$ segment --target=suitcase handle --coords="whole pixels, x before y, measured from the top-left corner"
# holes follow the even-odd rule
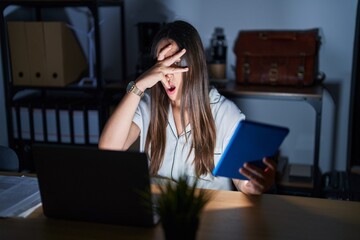
[[[295,33],[275,33],[260,32],[259,34],[259,38],[263,40],[296,40],[297,38]]]

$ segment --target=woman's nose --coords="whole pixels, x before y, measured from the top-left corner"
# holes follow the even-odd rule
[[[167,74],[167,81],[171,81],[173,79],[174,75],[172,74]]]

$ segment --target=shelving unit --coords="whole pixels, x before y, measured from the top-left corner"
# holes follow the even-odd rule
[[[91,137],[91,130],[89,124],[90,113],[97,112],[98,123],[96,127],[98,132],[102,129],[109,115],[109,110],[106,103],[111,100],[111,97],[107,96],[105,90],[107,83],[103,78],[102,61],[101,37],[100,30],[100,9],[104,7],[115,7],[119,8],[120,20],[120,34],[121,42],[119,43],[121,48],[121,75],[119,81],[124,81],[127,75],[126,70],[124,0],[78,0],[30,1],[5,0],[0,2],[0,34],[2,54],[2,65],[4,85],[8,135],[9,146],[17,151],[20,161],[20,171],[33,171],[33,166],[31,155],[31,144],[35,141],[41,141],[46,142],[95,145],[97,143]],[[5,15],[6,10],[9,6],[32,12],[33,17],[32,21],[47,21],[43,14],[48,9],[83,8],[87,8],[91,14],[91,17],[94,24],[94,45],[95,59],[94,72],[96,80],[96,86],[80,86],[76,84],[71,84],[64,87],[54,87],[14,86],[13,82],[11,60],[7,27],[8,18]],[[84,129],[84,139],[78,142],[75,134],[76,130],[74,117],[73,113],[78,110],[84,114],[80,121]],[[61,137],[60,130],[62,123],[63,113],[67,113],[69,121],[69,126],[67,131],[70,135],[65,142]],[[21,110],[27,111],[28,123],[28,132],[26,137],[23,136],[21,122],[25,119],[21,114]],[[51,118],[56,121],[54,133],[57,136],[53,138],[49,136],[49,129],[47,125],[50,118],[48,113],[51,109]],[[42,122],[40,129],[43,133],[43,138],[36,137],[36,130],[40,130],[35,120]],[[35,93],[26,99],[18,96],[30,91]],[[72,103],[76,100],[76,104]]]

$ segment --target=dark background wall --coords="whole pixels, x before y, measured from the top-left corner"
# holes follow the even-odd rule
[[[232,51],[233,46],[239,30],[250,29],[303,29],[317,27],[321,29],[322,43],[320,53],[320,70],[326,73],[325,85],[328,90],[324,91],[320,157],[320,165],[324,172],[332,168],[341,170],[346,168],[346,161],[347,157],[350,95],[357,1],[353,0],[342,1],[336,0],[231,0],[220,1],[216,0],[125,0],[126,24],[126,37],[127,71],[131,79],[135,74],[139,51],[136,24],[140,22],[155,21],[162,22],[182,19],[191,22],[199,31],[205,46],[208,47],[215,27],[223,27],[228,42],[227,75],[230,80],[235,78],[234,72],[235,56]],[[312,108],[303,102],[291,103],[281,101],[241,100],[234,100],[250,119],[261,120],[278,123],[290,127],[292,131],[284,145],[282,151],[293,162],[308,163],[312,161],[313,153],[315,114]],[[117,64],[120,66],[118,55],[119,51],[114,51],[118,45],[118,37],[117,26],[110,23],[116,22],[118,11],[106,10],[103,15],[106,39],[105,46],[106,61],[105,66],[107,76],[119,75]],[[7,134],[3,95],[3,81],[0,81],[0,144],[7,145]],[[69,12],[70,19],[74,22],[78,22],[75,13]]]

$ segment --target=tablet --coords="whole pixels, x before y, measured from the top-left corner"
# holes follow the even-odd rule
[[[240,121],[218,163],[213,171],[213,175],[246,180],[247,178],[240,173],[238,169],[244,166],[242,165],[246,162],[253,164],[261,168],[265,168],[266,167],[262,160],[265,157],[270,157],[275,155],[289,131],[289,128],[278,126],[247,120]]]

